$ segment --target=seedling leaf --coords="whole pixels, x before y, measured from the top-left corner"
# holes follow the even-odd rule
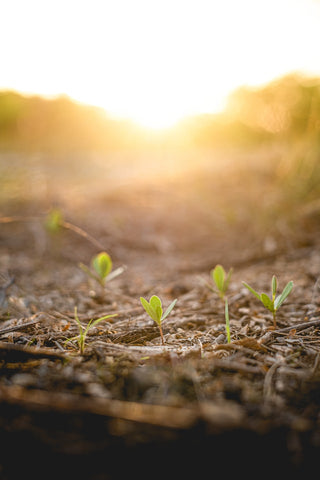
[[[79,319],[77,312],[77,308],[75,305],[74,312],[74,317],[79,329],[79,335],[73,337],[66,340],[65,344],[72,341],[77,340],[80,352],[82,355],[84,352],[86,336],[90,328],[92,327],[103,320],[107,319],[108,318],[117,316],[119,314],[110,314],[99,318],[95,320],[91,319],[88,323],[85,329],[84,327],[83,327]]]
[[[224,289],[225,269],[220,265],[215,265],[217,266],[213,269],[212,274],[214,281],[219,291],[222,292]]]
[[[158,307],[162,308],[162,303],[159,297],[155,295],[153,295],[150,299],[150,301],[149,302],[152,307],[152,308],[157,309]]]
[[[95,256],[92,261],[92,264],[94,269],[98,274],[101,279],[105,279],[111,271],[112,269],[112,261],[110,256],[105,252],[101,252]]]
[[[217,264],[213,270],[211,270],[210,274],[218,290],[218,292],[217,292],[222,300],[223,300],[226,294],[230,281],[232,273],[232,269],[229,270],[228,274],[226,274],[226,272],[222,265],[218,264]],[[214,291],[211,286],[210,289]]]
[[[290,293],[293,287],[293,281],[289,281],[291,282],[288,282],[283,291],[275,300],[274,305],[275,303],[275,310],[277,310],[282,304],[288,296]]]
[[[145,310],[152,319],[158,324],[160,332],[162,344],[164,344],[164,339],[162,330],[161,323],[169,314],[173,308],[177,300],[176,298],[169,306],[166,311],[164,315],[162,315],[163,310],[162,309],[162,303],[159,297],[153,295],[149,302],[141,296],[140,299],[141,303]]]
[[[156,322],[159,323],[161,322],[163,310],[162,309],[162,303],[160,299],[160,298],[155,295],[153,295],[150,299],[150,303],[149,301],[150,306],[154,311],[156,315],[157,319]]]
[[[177,299],[175,299],[168,307],[161,320],[163,321],[170,313],[174,307],[177,301]]]
[[[233,271],[233,270],[231,267],[224,282],[224,290],[227,291],[227,289],[228,289],[231,278]]]
[[[117,316],[119,314],[110,314],[105,316],[104,316],[93,321],[91,319],[90,323],[90,327],[92,327],[104,320],[109,318]]]
[[[269,309],[270,312],[273,312],[274,310],[274,304],[273,300],[270,299],[265,293],[261,293],[260,297],[261,301],[266,308]]]
[[[149,303],[145,298],[141,297],[140,296],[140,300],[145,310],[152,319],[153,320],[157,323],[159,323],[158,316],[157,314]]]
[[[244,286],[258,298],[268,310],[272,312],[273,316],[273,321],[275,329],[276,327],[276,313],[279,308],[285,300],[291,291],[293,287],[293,281],[288,282],[280,296],[275,297],[276,293],[277,285],[277,280],[275,274],[272,278],[271,286],[272,292],[272,298],[270,298],[264,293],[258,294],[254,289],[244,282],[242,282]]]
[[[75,320],[77,323],[79,327],[80,333],[83,329],[77,313],[77,308],[75,305],[74,310],[74,314]]]
[[[45,220],[45,226],[46,228],[49,232],[54,234],[59,232],[63,221],[63,217],[61,211],[57,209],[52,209],[48,214]]]
[[[110,281],[121,274],[125,271],[127,267],[125,266],[121,266],[116,269],[108,274],[106,279],[104,279],[108,282]]]
[[[277,279],[275,275],[273,275],[272,280],[272,296],[273,300],[275,299],[277,287]]]
[[[261,301],[261,297],[259,293],[257,292],[250,286],[247,283],[243,282],[242,282],[245,287],[252,293]]]

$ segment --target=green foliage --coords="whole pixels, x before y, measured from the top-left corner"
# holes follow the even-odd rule
[[[101,286],[105,286],[105,283],[113,279],[124,271],[124,267],[120,267],[113,271],[112,272],[113,263],[111,258],[109,254],[105,252],[100,252],[91,259],[91,264],[93,271],[90,270],[87,266],[82,263],[79,264],[80,268],[87,274],[92,278],[96,280]]]
[[[213,270],[211,270],[210,274],[217,288],[217,292],[221,299],[224,300],[229,284],[231,279],[232,273],[233,272],[232,268],[226,273],[225,269],[219,264],[218,263]]]
[[[162,303],[159,297],[155,295],[153,295],[148,302],[144,297],[140,297],[141,304],[152,320],[153,320],[158,324],[161,336],[162,344],[164,344],[164,340],[162,330],[161,324],[164,319],[168,316],[174,307],[178,299],[173,300],[171,304],[168,307],[163,315]]]
[[[273,315],[274,326],[276,329],[276,313],[277,311],[286,299],[290,293],[293,287],[293,281],[289,281],[285,287],[280,295],[276,296],[277,286],[277,279],[275,275],[273,275],[271,285],[271,293],[272,291],[271,297],[264,293],[259,294],[259,293],[246,283],[242,282],[245,287],[258,299],[262,302],[262,303]]]
[[[71,342],[76,340],[78,344],[80,354],[84,354],[85,344],[86,337],[89,330],[89,329],[93,327],[105,319],[117,316],[119,314],[110,314],[99,318],[95,320],[91,319],[88,323],[86,327],[83,327],[81,323],[77,314],[77,308],[76,306],[74,310],[75,322],[77,323],[79,330],[79,335],[78,335],[67,340],[65,343]]]

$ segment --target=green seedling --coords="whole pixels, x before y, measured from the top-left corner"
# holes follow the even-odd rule
[[[231,340],[230,337],[230,328],[229,315],[228,302],[226,298],[225,300],[225,315],[226,329],[227,337],[227,341],[229,344]]]
[[[47,215],[45,219],[45,227],[47,231],[53,234],[54,234],[58,233],[61,229],[63,222],[63,217],[61,211],[58,209],[52,209]]]
[[[79,335],[76,336],[69,339],[64,343],[67,344],[68,342],[77,341],[79,349],[80,354],[84,354],[85,344],[86,337],[89,330],[96,325],[105,319],[117,316],[119,314],[110,314],[102,317],[95,320],[91,319],[85,327],[82,325],[77,314],[77,307],[75,307],[74,312],[75,322],[77,323],[79,330]]]
[[[94,256],[91,261],[92,270],[82,263],[79,264],[80,268],[88,275],[92,278],[96,280],[100,285],[104,287],[106,282],[108,282],[125,271],[125,267],[120,267],[113,271],[112,270],[113,264],[110,255],[105,252],[101,252]]]
[[[140,298],[141,303],[143,307],[148,314],[151,318],[151,319],[155,321],[159,327],[161,338],[162,344],[164,344],[164,339],[162,329],[162,322],[170,313],[174,307],[176,303],[177,299],[172,302],[167,309],[163,315],[162,303],[159,297],[155,295],[153,295],[148,302],[145,298],[141,297]]]
[[[273,314],[273,318],[274,328],[276,328],[276,313],[280,307],[286,299],[290,293],[293,287],[293,281],[289,281],[285,287],[280,295],[276,296],[277,284],[277,279],[275,275],[273,275],[271,285],[272,297],[271,295],[271,299],[267,294],[263,293],[260,294],[254,290],[251,286],[244,282],[242,282],[245,287],[258,298],[269,311]]]
[[[226,272],[222,265],[218,264],[215,268],[211,270],[210,274],[215,285],[217,289],[217,290],[213,288],[211,284],[207,283],[206,284],[213,292],[218,293],[218,294],[222,300],[224,300],[231,278],[231,276],[233,271],[232,267],[226,274]]]

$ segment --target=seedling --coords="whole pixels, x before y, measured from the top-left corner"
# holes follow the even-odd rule
[[[225,300],[225,315],[226,329],[227,337],[227,341],[229,344],[231,340],[230,337],[230,326],[229,317],[228,302],[226,298]]]
[[[293,287],[293,281],[289,281],[285,287],[280,295],[276,296],[277,284],[277,279],[275,275],[273,275],[271,285],[272,297],[271,295],[271,299],[267,294],[263,293],[260,294],[254,290],[251,286],[244,282],[242,282],[245,287],[258,298],[269,311],[273,314],[273,318],[274,328],[276,328],[276,313],[280,307],[286,299],[290,293]]]
[[[113,271],[112,270],[113,264],[111,258],[109,254],[105,252],[101,252],[94,256],[91,261],[92,270],[82,263],[79,264],[80,268],[88,275],[92,278],[96,280],[103,288],[106,282],[108,282],[125,271],[125,267],[120,267]]]
[[[207,287],[212,291],[218,294],[222,300],[224,300],[231,278],[231,276],[233,271],[232,267],[226,274],[226,272],[222,265],[218,264],[215,268],[211,270],[210,274],[215,285],[217,289],[213,288],[212,285],[206,282]]]
[[[91,319],[85,327],[82,325],[77,314],[77,307],[75,307],[74,312],[75,322],[77,323],[79,330],[79,335],[78,335],[67,340],[65,343],[71,342],[76,340],[78,344],[79,348],[80,354],[84,354],[85,344],[86,337],[89,330],[91,328],[98,324],[100,322],[108,318],[117,316],[119,314],[110,314],[102,317],[95,320]]]
[[[45,227],[50,233],[55,234],[59,232],[62,226],[63,222],[63,217],[61,211],[58,209],[52,209],[48,214],[46,217],[45,222]]]
[[[153,295],[148,302],[145,298],[141,297],[140,298],[141,303],[145,310],[151,318],[151,319],[155,321],[159,327],[161,338],[162,344],[164,344],[164,339],[161,325],[163,320],[168,316],[174,307],[176,303],[177,299],[172,302],[167,309],[163,315],[162,303],[159,297],[155,295]]]

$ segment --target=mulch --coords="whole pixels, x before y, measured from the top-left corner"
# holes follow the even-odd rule
[[[166,217],[169,210],[150,203],[147,194],[139,204],[111,198],[106,209],[104,201],[95,203],[94,218],[90,204],[85,211],[82,204],[66,228],[56,234],[47,233],[37,215],[28,222],[10,221],[1,223],[0,242],[0,436],[1,442],[0,475],[3,480],[29,475],[35,478],[123,479],[128,475],[143,478],[177,478],[237,474],[253,475],[285,473],[289,477],[314,473],[320,452],[320,275],[320,253],[317,229],[272,241],[238,225],[223,225],[214,218],[213,224],[196,226],[199,210],[190,208],[189,215],[181,216],[186,206]],[[125,264],[127,270],[103,288],[79,268],[79,262],[89,263],[97,248],[90,239],[98,239],[112,255],[115,267]],[[277,328],[273,328],[272,316],[242,284],[244,280],[259,291],[269,293],[272,274],[277,275],[280,290],[292,279],[295,286],[277,314]],[[227,342],[223,301],[204,284],[210,281],[209,271],[218,263],[234,269],[228,293],[231,341]],[[166,308],[174,298],[178,299],[175,307],[163,324],[164,346],[157,326],[146,314],[139,301],[140,296],[148,297],[157,293]],[[84,327],[90,320],[109,314],[118,314],[98,324],[88,331],[84,354],[80,355],[77,340],[68,341],[80,333],[74,318],[75,306]],[[7,216],[29,216],[34,204],[8,208]],[[81,231],[90,231],[90,236],[81,235]],[[72,228],[73,222],[85,229]],[[138,199],[135,191],[130,199]]]

